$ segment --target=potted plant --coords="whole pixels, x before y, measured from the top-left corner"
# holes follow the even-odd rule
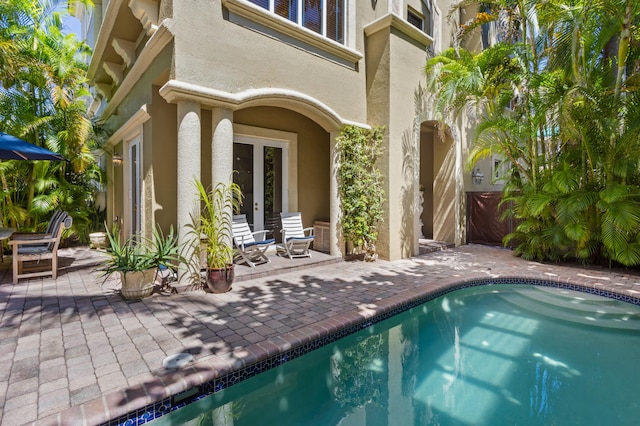
[[[133,235],[121,243],[120,235],[115,229],[110,232],[107,228],[107,236],[110,246],[107,250],[108,257],[102,262],[102,266],[98,269],[106,279],[117,272],[120,276],[122,286],[121,293],[124,299],[137,299],[150,296],[154,288],[156,275],[159,267],[174,269],[182,259],[179,253],[179,247],[177,243],[177,237],[172,226],[169,233],[166,237],[160,229],[156,228],[150,240],[139,235]]]
[[[234,270],[233,259],[235,251],[232,244],[232,215],[238,210],[242,197],[241,187],[233,182],[227,184],[220,182],[207,190],[199,180],[195,180],[195,184],[201,203],[201,210],[193,218],[191,226],[196,236],[195,240],[199,242],[194,249],[194,254],[205,263],[206,273],[206,289],[215,293],[221,293],[230,291],[234,276]]]

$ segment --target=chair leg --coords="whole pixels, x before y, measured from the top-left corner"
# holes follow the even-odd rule
[[[51,260],[52,264],[52,278],[55,280],[57,278],[57,274],[58,262],[57,254],[54,254]]]
[[[12,258],[13,266],[12,264],[13,280],[13,284],[17,284],[18,280],[18,267],[19,263],[17,253],[17,251],[14,246],[13,254]]]

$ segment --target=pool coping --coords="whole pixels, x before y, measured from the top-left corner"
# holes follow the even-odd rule
[[[425,302],[455,290],[481,285],[518,283],[560,288],[594,294],[634,304],[640,305],[640,293],[628,287],[610,283],[599,282],[596,277],[567,278],[559,275],[537,274],[519,274],[490,276],[473,273],[466,278],[452,277],[443,279],[437,283],[430,283],[405,290],[385,299],[356,310],[347,311],[340,314],[245,347],[242,352],[208,356],[182,369],[159,375],[151,381],[120,391],[115,391],[81,405],[72,407],[60,413],[59,424],[99,424],[111,426],[127,424],[143,424],[199,399],[305,354]],[[192,389],[198,389],[196,395],[192,394]]]

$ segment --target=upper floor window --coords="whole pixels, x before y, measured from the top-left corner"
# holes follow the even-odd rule
[[[412,25],[419,29],[419,30],[424,31],[424,21],[422,17],[416,12],[409,8],[408,10],[407,17],[407,21]]]
[[[248,0],[249,2],[257,5],[277,15],[337,42],[345,44],[345,25],[344,12],[345,0]]]

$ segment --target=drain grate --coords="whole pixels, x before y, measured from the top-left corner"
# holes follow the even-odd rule
[[[176,369],[181,368],[189,364],[193,359],[193,355],[186,353],[179,353],[170,356],[164,359],[162,364],[164,368],[169,369]]]

